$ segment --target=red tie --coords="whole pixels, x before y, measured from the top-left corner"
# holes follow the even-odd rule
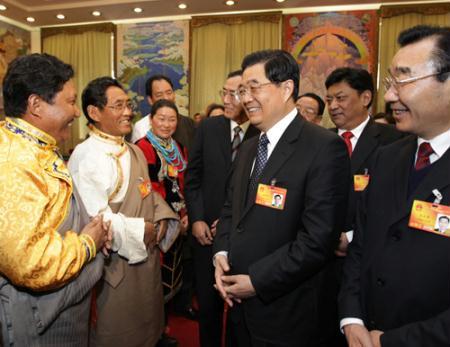
[[[416,170],[420,170],[430,165],[430,155],[434,153],[434,152],[431,146],[428,142],[425,142],[421,143],[418,149],[417,158],[416,162],[415,167]]]
[[[350,157],[352,154],[352,150],[353,150],[351,141],[350,139],[354,136],[352,132],[350,131],[346,131],[340,136],[342,136],[347,147],[349,155]]]

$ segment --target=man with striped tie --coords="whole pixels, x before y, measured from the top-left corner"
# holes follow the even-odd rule
[[[189,157],[189,161],[186,175],[185,194],[188,209],[189,219],[192,224],[193,244],[197,297],[199,301],[199,318],[201,347],[220,345],[223,303],[213,286],[214,282],[214,269],[211,261],[212,257],[211,245],[215,235],[215,223],[218,218],[225,199],[226,182],[232,163],[236,156],[241,143],[247,139],[259,133],[259,131],[251,125],[243,108],[236,97],[236,91],[242,79],[240,71],[234,71],[229,74],[223,87],[219,92],[222,98],[225,109],[224,116],[212,117],[204,120],[197,130],[193,145]]]

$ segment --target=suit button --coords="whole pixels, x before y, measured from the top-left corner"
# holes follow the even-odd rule
[[[376,328],[375,327],[375,321],[374,320],[370,320],[369,324],[372,329]]]
[[[236,229],[237,233],[242,233],[243,232],[243,228],[240,226],[239,225]]]
[[[395,241],[399,241],[400,240],[400,236],[397,234],[393,234],[391,237],[392,240]]]
[[[376,282],[380,287],[383,287],[385,285],[385,281],[379,278],[378,278]]]

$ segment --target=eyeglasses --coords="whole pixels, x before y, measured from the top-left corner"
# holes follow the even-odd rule
[[[303,115],[316,116],[318,115],[318,112],[311,108],[298,107],[299,112]]]
[[[397,91],[398,91],[400,87],[414,82],[420,80],[430,77],[439,75],[443,73],[444,72],[437,72],[420,76],[412,77],[400,80],[393,76],[389,70],[388,74],[383,81],[384,86],[386,91],[387,91],[392,87]]]
[[[228,89],[221,89],[223,90],[219,90],[219,94],[223,100],[224,98],[228,96],[230,97],[234,100],[238,102],[239,102],[239,99],[236,91],[226,90]]]
[[[133,112],[134,110],[134,104],[130,101],[126,102],[118,103],[114,105],[106,105],[105,107],[109,108],[113,110],[118,113],[120,113],[124,112],[124,110],[128,108],[129,110]]]
[[[250,96],[255,96],[259,91],[262,87],[272,84],[274,84],[274,82],[260,83],[254,82],[246,86],[240,86],[237,91],[237,95],[239,99],[239,101],[241,101],[247,96],[252,95]]]

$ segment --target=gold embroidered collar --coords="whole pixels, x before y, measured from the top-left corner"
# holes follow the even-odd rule
[[[48,147],[51,149],[57,149],[56,141],[53,137],[42,130],[37,128],[26,121],[20,118],[6,117],[6,128],[10,131],[38,144],[43,147]]]
[[[95,125],[90,124],[89,126],[90,130],[90,134],[92,134],[108,143],[109,143],[115,144],[123,146],[125,143],[124,136],[116,136],[108,134],[104,132],[103,132],[94,126]]]

